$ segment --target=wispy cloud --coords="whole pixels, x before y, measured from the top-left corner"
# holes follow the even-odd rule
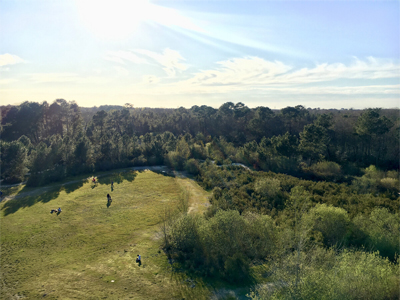
[[[159,53],[144,49],[135,49],[131,51],[111,51],[107,52],[103,59],[111,61],[121,64],[126,65],[126,62],[130,62],[136,64],[155,64],[162,67],[162,68],[166,73],[168,77],[175,77],[178,72],[184,71],[189,67],[185,64],[181,62],[185,60],[178,51],[172,50],[167,48],[161,53]]]
[[[188,80],[188,84],[213,85],[230,85],[237,84],[241,85],[248,84],[259,84],[274,80],[277,76],[288,72],[292,67],[284,64],[284,63],[276,61],[272,62],[256,57],[248,57],[244,58],[235,58],[230,60],[218,62],[219,67],[213,70],[207,70],[199,72],[192,78]]]
[[[169,77],[174,77],[178,71],[184,71],[189,67],[181,62],[185,60],[178,51],[172,50],[168,48],[163,51],[162,54],[155,52],[143,49],[137,49],[133,50],[134,52],[142,55],[147,57],[151,59],[163,67],[163,69]]]
[[[329,64],[318,64],[314,67],[310,68],[297,69],[280,61],[268,61],[258,57],[246,57],[244,58],[235,58],[217,63],[218,67],[214,69],[200,71],[194,74],[190,79],[161,84],[149,90],[143,92],[147,94],[227,94],[239,92],[268,94],[273,93],[296,95],[302,94],[331,95],[358,95],[367,94],[398,95],[400,91],[400,84],[384,84],[375,81],[378,79],[399,78],[399,64],[370,57],[364,61],[356,59],[350,64],[346,65],[341,63]],[[336,80],[342,80],[340,85],[343,85],[343,78],[347,82],[346,86],[333,85]],[[356,81],[352,79],[360,79],[364,81]],[[318,82],[318,86],[312,85]],[[329,83],[328,87],[324,82]]]
[[[341,79],[370,79],[397,78],[400,74],[400,65],[389,61],[385,61],[370,57],[367,60],[363,61],[356,58],[352,64],[348,65],[340,63],[329,64],[327,63],[317,65],[313,68],[304,68],[299,70],[295,70],[290,66],[278,61],[269,61],[256,57],[246,57],[244,58],[236,58],[229,60],[218,62],[219,67],[211,70],[202,71],[198,73],[192,78],[186,81],[187,84],[196,85],[227,85],[254,86],[280,84],[302,84],[320,82],[326,82]]]
[[[395,78],[400,76],[400,65],[392,62],[378,59],[372,57],[368,57],[367,60],[363,61],[356,58],[353,63],[347,66],[341,63],[329,64],[326,63],[317,65],[316,67],[311,69],[305,68],[294,72],[280,79],[289,83],[306,83],[313,82],[330,81],[343,78],[344,79],[372,79]]]
[[[0,55],[0,67],[8,65],[11,65],[24,62],[24,60],[16,55],[12,55],[12,54],[7,53],[5,54]]]
[[[109,51],[105,54],[104,59],[122,64],[125,64],[126,61],[137,64],[146,64],[149,62],[145,59],[137,56],[137,55],[130,51],[125,51],[119,50],[121,51]]]

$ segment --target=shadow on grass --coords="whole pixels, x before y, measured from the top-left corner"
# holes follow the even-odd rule
[[[6,202],[2,208],[5,216],[14,213],[20,209],[32,206],[39,202],[46,203],[52,200],[57,198],[63,189],[66,193],[70,193],[82,187],[87,181],[83,180],[82,181],[67,183],[59,186],[47,187],[40,187],[36,189],[33,189],[29,187],[25,187],[20,191],[16,194],[15,198]]]
[[[134,171],[130,170],[130,171],[115,173],[108,175],[104,177],[99,177],[97,181],[99,183],[97,184],[106,185],[111,185],[111,181],[115,184],[119,184],[123,182],[125,180],[129,182],[133,182],[135,179],[137,175],[137,171]]]
[[[46,203],[58,197],[60,192],[62,189],[62,187],[58,187],[39,195],[35,195],[23,197],[7,201],[4,205],[2,209],[4,213],[5,216],[14,213],[20,209],[32,206],[37,203],[39,202]]]
[[[32,206],[39,202],[45,203],[57,198],[63,189],[66,193],[70,193],[82,187],[88,180],[83,179],[81,180],[77,180],[56,186],[39,187],[35,189],[31,187],[25,187],[15,195],[14,199],[7,201],[2,208],[5,216],[14,213],[20,209]],[[130,182],[134,181],[139,171],[128,170],[130,171],[114,173],[98,178],[97,183],[91,187],[96,188],[97,184],[106,185],[111,185],[112,181],[117,184],[121,183],[125,180]],[[163,172],[156,172],[167,176],[171,176]]]
[[[167,171],[161,170],[152,170],[152,172],[168,177],[176,177],[174,173],[172,171],[168,170]],[[144,171],[139,171],[142,172]]]

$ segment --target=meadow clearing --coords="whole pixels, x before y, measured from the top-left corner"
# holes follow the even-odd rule
[[[14,188],[9,194],[16,193],[18,197],[4,201],[0,204],[1,220],[1,299],[183,299],[208,299],[212,294],[214,288],[199,278],[193,279],[173,268],[161,248],[160,224],[166,211],[178,211],[183,194],[188,194],[189,202],[187,208],[190,213],[203,213],[208,203],[208,194],[192,180],[148,171],[119,172],[99,177],[97,185],[93,185],[88,179],[64,185],[51,186],[36,193],[31,189],[25,195],[23,187]],[[142,266],[138,265],[135,261],[138,253],[142,255]],[[111,206],[107,208],[107,197],[108,192],[113,200]],[[59,215],[49,212],[59,207],[63,210]],[[111,181],[115,183],[111,192]]]

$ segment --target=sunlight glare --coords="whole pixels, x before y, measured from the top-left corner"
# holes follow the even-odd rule
[[[145,21],[150,18],[151,12],[151,8],[148,0],[133,0],[129,1],[123,0],[77,0],[76,3],[79,14],[86,28],[99,39],[108,40],[119,40],[128,38],[135,32],[140,22]]]

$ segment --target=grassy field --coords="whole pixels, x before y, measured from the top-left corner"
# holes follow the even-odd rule
[[[189,194],[189,213],[202,213],[206,208],[208,193],[190,179],[166,176],[149,171],[128,171],[100,177],[98,185],[94,187],[90,182],[81,181],[65,185],[55,185],[24,197],[23,194],[13,200],[4,201],[0,204],[1,222],[1,299],[183,299],[208,299],[214,290],[199,279],[188,279],[184,273],[173,271],[164,253],[160,248],[159,224],[165,209],[175,209],[179,204],[179,200],[183,191]],[[135,261],[137,254],[141,254],[143,263],[140,267]],[[111,206],[107,207],[107,192],[111,195],[113,200]],[[50,214],[50,209],[62,208],[61,214]],[[18,187],[11,192],[20,193],[25,189]],[[114,180],[114,188],[111,192],[110,181]]]

